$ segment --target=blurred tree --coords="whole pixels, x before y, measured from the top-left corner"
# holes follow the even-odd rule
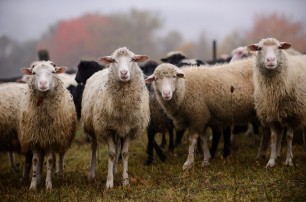
[[[163,25],[157,14],[147,11],[141,11],[133,9],[128,13],[118,14],[114,14],[109,17],[110,25],[112,25],[107,31],[108,35],[107,40],[109,45],[108,54],[119,47],[125,46],[131,50],[135,53],[149,55],[151,59],[158,57],[158,44],[157,40],[156,31]]]
[[[196,43],[195,50],[193,54],[193,57],[199,59],[206,60],[206,61],[211,59],[212,57],[212,40],[209,39],[205,33],[206,32],[201,32],[198,39]]]
[[[226,54],[230,55],[232,50],[240,46],[244,46],[247,45],[245,41],[245,33],[240,30],[241,31],[234,31],[227,35],[221,42],[217,49],[217,57],[219,57],[222,55]]]
[[[276,38],[281,41],[285,41],[291,43],[293,48],[299,51],[306,52],[306,35],[305,31],[306,27],[305,26],[306,24],[299,21],[295,21],[287,15],[275,13],[270,15],[256,15],[254,23],[251,29],[246,32],[245,39],[246,44],[258,43],[262,38],[272,37]]]
[[[184,40],[180,33],[176,31],[170,31],[167,35],[159,39],[159,44],[160,48],[159,48],[160,50],[163,54],[163,56],[166,56],[167,53],[171,51],[175,51],[179,49],[177,48],[182,44]]]
[[[217,52],[219,57],[224,54],[231,54],[232,50],[240,46],[247,46],[247,45],[259,42],[263,38],[274,37],[281,41],[285,41],[291,43],[294,49],[302,52],[306,52],[306,35],[305,31],[306,27],[302,22],[292,20],[289,16],[284,15],[282,14],[274,13],[269,15],[255,15],[253,24],[249,30],[236,30],[226,36],[222,41],[218,47]]]
[[[4,37],[0,37],[0,48],[1,46],[0,53],[0,78],[1,80],[5,79],[9,79],[19,77],[21,76],[21,73],[20,68],[27,66],[35,60],[37,60],[37,55],[35,51],[36,41],[28,41],[23,43],[19,43],[13,40],[6,36],[2,36]]]
[[[135,53],[148,55],[151,57],[158,57],[157,42],[155,32],[161,25],[161,23],[158,17],[152,13],[145,11],[132,10],[128,13],[113,14],[109,16],[105,16],[97,14],[88,14],[75,19],[60,22],[56,25],[50,28],[48,33],[43,36],[38,46],[38,49],[45,49],[49,50],[51,60],[54,60],[58,64],[74,67],[78,64],[79,60],[86,58],[97,59],[98,57],[111,54],[117,48],[125,46]]]
[[[180,51],[181,51],[186,54],[187,58],[194,58],[194,53],[196,46],[195,42],[191,41],[190,41],[183,43],[179,46],[178,46],[177,50]]]
[[[98,34],[96,34],[97,29],[99,31],[101,27],[103,28],[107,23],[107,18],[104,16],[93,14],[88,14],[79,18],[60,22],[57,25],[50,27],[49,31],[43,36],[39,43],[37,47],[38,50],[45,49],[49,51],[51,60],[58,64],[70,66],[76,66],[80,59],[88,55],[92,55],[93,57],[97,57],[97,50],[98,46],[95,42],[101,37],[101,32]],[[95,30],[94,27],[98,27]]]

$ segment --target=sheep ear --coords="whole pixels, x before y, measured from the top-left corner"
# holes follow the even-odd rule
[[[247,46],[247,47],[249,51],[257,51],[261,50],[261,49],[258,44],[254,44]]]
[[[177,77],[182,78],[184,78],[184,74],[182,70],[181,69],[177,69],[176,71],[177,73]]]
[[[21,71],[23,74],[28,75],[32,75],[32,69],[30,68],[24,67],[26,68],[22,68]]]
[[[110,56],[103,56],[105,57],[100,57],[99,60],[101,63],[105,65],[108,64],[114,63],[116,61]]]
[[[145,79],[146,84],[147,83],[150,83],[154,81],[155,81],[155,75],[153,74],[151,75]]]
[[[66,71],[67,67],[63,67],[65,66],[61,67],[55,67],[55,73],[58,74],[64,73]]]
[[[280,46],[279,49],[289,49],[291,46],[292,45],[286,42],[280,42]]]
[[[149,57],[145,55],[137,55],[133,56],[132,60],[135,62],[142,62],[146,61]]]

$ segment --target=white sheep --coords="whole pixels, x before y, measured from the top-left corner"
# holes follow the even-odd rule
[[[76,113],[72,97],[57,74],[63,73],[66,69],[66,67],[58,67],[50,61],[42,61],[37,63],[32,68],[22,68],[23,73],[31,76],[27,86],[26,92],[21,98],[19,127],[18,134],[21,146],[22,152],[25,152],[31,150],[33,152],[32,167],[33,174],[30,189],[36,190],[40,169],[38,168],[41,163],[41,157],[44,153],[47,158],[47,166],[46,189],[52,189],[52,182],[51,177],[53,169],[55,166],[55,154],[58,153],[60,159],[59,174],[63,174],[63,162],[64,154],[70,146],[75,136],[76,126]]]
[[[208,164],[210,158],[210,154],[207,145],[207,141],[202,134],[204,130],[208,125],[217,126],[223,126],[237,124],[242,124],[255,117],[253,94],[252,71],[252,59],[247,59],[232,63],[215,66],[214,68],[202,66],[198,67],[188,67],[180,69],[173,65],[169,64],[162,64],[157,67],[152,75],[147,78],[145,82],[150,82],[154,81],[153,85],[157,99],[167,114],[173,121],[176,128],[180,129],[185,128],[189,128],[190,134],[189,138],[190,142],[189,149],[189,154],[187,160],[183,165],[183,169],[187,169],[194,161],[194,151],[197,144],[197,137],[201,137],[204,154],[204,159],[202,165]],[[230,92],[233,86],[234,91]]]
[[[108,173],[107,177],[106,188],[113,188],[113,176],[117,169],[117,162],[121,153],[122,157],[123,169],[122,181],[123,185],[129,185],[128,174],[128,151],[129,141],[141,134],[144,134],[150,118],[149,103],[149,95],[144,80],[144,76],[137,62],[144,62],[148,57],[143,55],[136,55],[124,47],[116,50],[112,55],[99,58],[102,63],[109,64],[109,68],[103,70],[96,73],[88,79],[83,93],[81,122],[85,133],[92,137],[92,152],[90,173],[90,177],[95,177],[97,138],[106,140],[108,144]],[[121,147],[122,140],[122,149]]]
[[[254,52],[249,51],[247,47],[245,45],[244,47],[240,46],[241,47],[238,47],[233,50],[232,51],[231,53],[232,57],[230,61],[231,62],[232,62],[245,58],[252,56],[254,56]]]
[[[18,129],[17,125],[19,118],[19,110],[20,98],[25,91],[26,85],[17,83],[4,83],[0,85],[0,142],[0,152],[9,152],[8,154],[11,170],[16,170],[17,168],[15,163],[13,151],[14,152],[20,153],[20,144],[18,139],[17,130]]]
[[[300,126],[305,127],[306,121],[306,56],[289,56],[285,50],[291,47],[290,43],[280,42],[274,38],[267,38],[261,40],[259,43],[248,46],[249,50],[258,52],[254,61],[254,90],[255,106],[258,117],[262,123],[264,125],[270,128],[271,134],[271,152],[267,167],[274,167],[277,154],[280,150],[280,144],[276,142],[281,136],[283,128],[287,126],[287,132],[286,136],[287,142],[287,155],[285,165],[293,165],[292,143],[293,135],[293,130]]]

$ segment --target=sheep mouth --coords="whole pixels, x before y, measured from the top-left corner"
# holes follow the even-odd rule
[[[124,82],[130,81],[129,80],[129,76],[120,76],[120,80]]]
[[[164,100],[168,101],[171,100],[172,96],[162,96]]]
[[[275,64],[267,64],[265,65],[267,69],[275,69],[277,65]]]
[[[49,88],[45,86],[40,86],[42,87],[38,87],[38,90],[44,92],[49,90]]]

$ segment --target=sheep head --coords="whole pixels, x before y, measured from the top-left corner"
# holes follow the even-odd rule
[[[278,65],[278,63],[282,61],[283,55],[283,50],[287,49],[291,47],[291,44],[284,42],[280,42],[274,38],[265,38],[267,39],[263,39],[257,44],[253,44],[248,46],[248,50],[253,51],[257,51],[257,62],[263,66],[267,69],[271,70],[275,69]]]
[[[45,92],[49,90],[54,88],[55,84],[53,78],[54,74],[58,74],[63,73],[66,71],[67,67],[57,67],[53,62],[49,61],[38,61],[33,64],[30,68],[23,68],[22,67],[21,72],[26,75],[31,75],[33,80],[35,89],[42,92]]]
[[[131,73],[135,71],[134,70],[136,67],[135,63],[139,62],[143,62],[147,60],[149,56],[141,55],[136,55],[125,47],[116,50],[111,56],[107,56],[101,57],[100,56],[99,61],[106,65],[110,64],[110,68],[112,68],[118,76],[119,80],[123,82],[128,82],[131,78]]]
[[[184,74],[181,69],[178,68],[174,65],[167,63],[158,66],[155,70],[153,74],[146,79],[146,83],[150,83],[154,81],[155,91],[158,91],[161,95],[164,100],[171,100],[174,92],[175,92],[176,88],[176,84],[179,78],[184,78]]]

